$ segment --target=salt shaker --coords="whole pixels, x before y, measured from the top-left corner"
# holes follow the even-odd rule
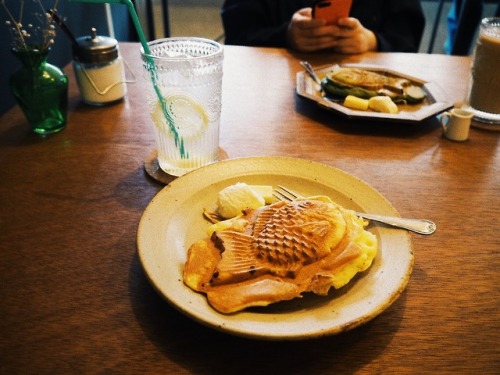
[[[127,91],[123,60],[119,53],[117,40],[113,38],[104,36],[98,36],[95,28],[91,28],[91,36],[84,36],[76,39],[77,44],[73,48],[73,66],[81,96],[83,101],[89,104],[98,106],[113,103],[122,99],[125,95]]]

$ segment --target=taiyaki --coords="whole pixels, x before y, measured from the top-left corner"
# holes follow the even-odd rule
[[[206,293],[210,304],[221,313],[231,313],[253,306],[265,306],[271,303],[299,297],[306,291],[326,296],[331,287],[339,288],[347,283],[356,273],[367,269],[376,255],[377,243],[375,236],[364,230],[364,221],[325,196],[286,202],[280,202],[259,208],[246,211],[243,216],[234,220],[222,230],[216,230],[210,238],[195,243],[189,249],[184,271],[184,283],[196,291]]]

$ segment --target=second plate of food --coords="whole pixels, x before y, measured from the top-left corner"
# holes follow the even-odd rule
[[[342,104],[343,99],[325,95],[321,88],[310,76],[307,72],[303,71],[297,73],[296,84],[296,91],[299,96],[316,102],[319,106],[332,111],[349,118],[379,120],[394,122],[400,122],[417,123],[430,117],[438,114],[452,107],[453,103],[449,102],[445,93],[436,83],[430,82],[381,67],[375,66],[356,64],[345,64],[340,68],[351,68],[364,70],[388,77],[407,80],[411,84],[420,87],[425,94],[425,99],[418,103],[410,104],[398,104],[398,113],[384,113],[371,110],[361,110],[349,108]],[[336,66],[329,65],[315,68],[316,73],[321,80]]]

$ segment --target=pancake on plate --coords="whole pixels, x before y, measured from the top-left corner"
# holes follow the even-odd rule
[[[184,283],[195,291],[205,293],[211,306],[221,313],[232,313],[254,306],[266,306],[275,302],[297,298],[308,292],[326,296],[331,287],[339,288],[347,284],[356,274],[369,268],[377,252],[377,238],[363,228],[367,224],[352,211],[345,209],[328,198],[321,196],[287,202],[279,202],[255,209],[245,210],[242,215],[216,224],[210,229],[211,237],[196,242],[189,248],[183,276]]]
[[[409,79],[382,72],[377,72],[362,68],[344,67],[334,65],[322,81],[321,85],[326,94],[333,97],[344,98],[348,96],[352,96],[363,99],[368,99],[379,96],[389,97],[395,103],[400,104],[404,103],[413,104],[420,103],[425,99],[427,95],[422,86],[411,81]]]

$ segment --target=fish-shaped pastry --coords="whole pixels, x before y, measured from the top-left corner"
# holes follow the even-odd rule
[[[308,200],[289,203],[282,202],[265,207],[255,212],[252,218],[253,224],[248,227],[248,233],[226,230],[216,234],[217,243],[222,250],[222,258],[215,270],[211,283],[215,285],[232,283],[259,276],[268,273],[276,276],[294,278],[303,267],[326,257],[334,250],[344,237],[346,229],[346,223],[342,214],[334,205],[319,201]]]
[[[209,303],[220,312],[229,313],[241,310],[250,306],[263,306],[279,301],[300,297],[302,293],[310,291],[324,296],[332,286],[337,288],[346,284],[355,274],[368,268],[376,254],[377,242],[374,235],[364,230],[365,223],[352,212],[336,204],[326,197],[318,197],[290,202],[280,202],[249,211],[233,222],[223,230],[215,231],[209,239],[198,241],[190,247],[184,271],[184,283],[196,291],[207,293]]]

